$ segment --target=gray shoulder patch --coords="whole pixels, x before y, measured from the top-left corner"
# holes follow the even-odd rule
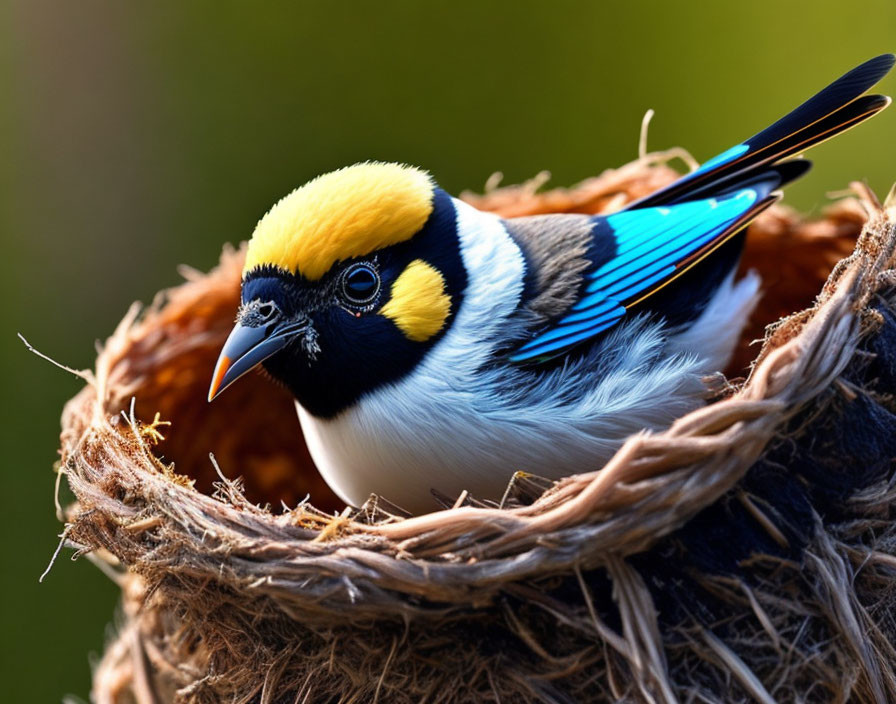
[[[583,272],[587,269],[590,263],[586,256],[592,238],[593,222],[590,216],[577,214],[553,214],[522,217],[503,220],[506,230],[521,249],[534,276],[536,293],[524,304],[525,308],[536,317],[538,323],[546,322],[566,312],[575,301],[579,292]]]

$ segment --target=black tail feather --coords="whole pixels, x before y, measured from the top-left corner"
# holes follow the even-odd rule
[[[845,131],[871,117],[889,105],[890,99],[881,95],[862,95],[887,74],[896,61],[893,54],[885,54],[867,61],[846,74],[776,122],[747,140],[708,161],[700,168],[661,190],[629,206],[633,208],[667,205],[696,198],[713,196],[750,181],[767,171],[769,166],[802,152],[809,148]],[[801,172],[784,179],[781,185],[804,173],[809,165],[804,165]]]

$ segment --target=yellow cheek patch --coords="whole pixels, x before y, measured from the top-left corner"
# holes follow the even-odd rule
[[[318,280],[338,261],[366,255],[384,247],[406,241],[422,228],[432,211],[433,184],[428,174],[418,169],[398,164],[370,162],[356,165],[320,176],[283,198],[259,221],[249,244],[244,273],[265,265],[300,274],[311,280]]]
[[[416,342],[426,341],[441,330],[450,312],[451,300],[445,291],[445,281],[441,273],[423,260],[417,259],[410,263],[392,285],[391,298],[381,310],[381,314],[391,319],[407,338]]]

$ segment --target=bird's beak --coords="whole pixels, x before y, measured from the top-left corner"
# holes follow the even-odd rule
[[[224,344],[216,365],[208,396],[209,403],[235,381],[283,348],[289,341],[292,334],[296,332],[294,326],[263,325],[252,327],[237,323]]]

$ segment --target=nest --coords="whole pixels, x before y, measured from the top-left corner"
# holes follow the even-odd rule
[[[123,588],[119,628],[93,675],[96,702],[465,702],[896,701],[896,540],[892,459],[896,456],[895,215],[865,195],[838,201],[819,220],[806,223],[785,207],[775,207],[753,225],[744,264],[762,272],[767,293],[729,375],[749,378],[715,385],[717,399],[660,433],[633,435],[610,462],[548,486],[521,476],[504,506],[490,506],[463,495],[447,510],[414,518],[398,515],[375,497],[359,510],[344,509],[319,478],[303,445],[289,396],[259,375],[240,383],[209,407],[205,400],[208,378],[237,306],[242,251],[225,250],[219,266],[208,274],[185,270],[187,282],[162,294],[144,312],[133,307],[103,348],[85,387],[64,409],[61,471],[77,499],[64,509],[64,540],[99,563]],[[551,212],[607,212],[656,189],[678,176],[662,153],[648,156],[571,188],[539,192],[540,181],[463,196],[474,205],[508,215]],[[748,343],[780,316],[759,348]]]

